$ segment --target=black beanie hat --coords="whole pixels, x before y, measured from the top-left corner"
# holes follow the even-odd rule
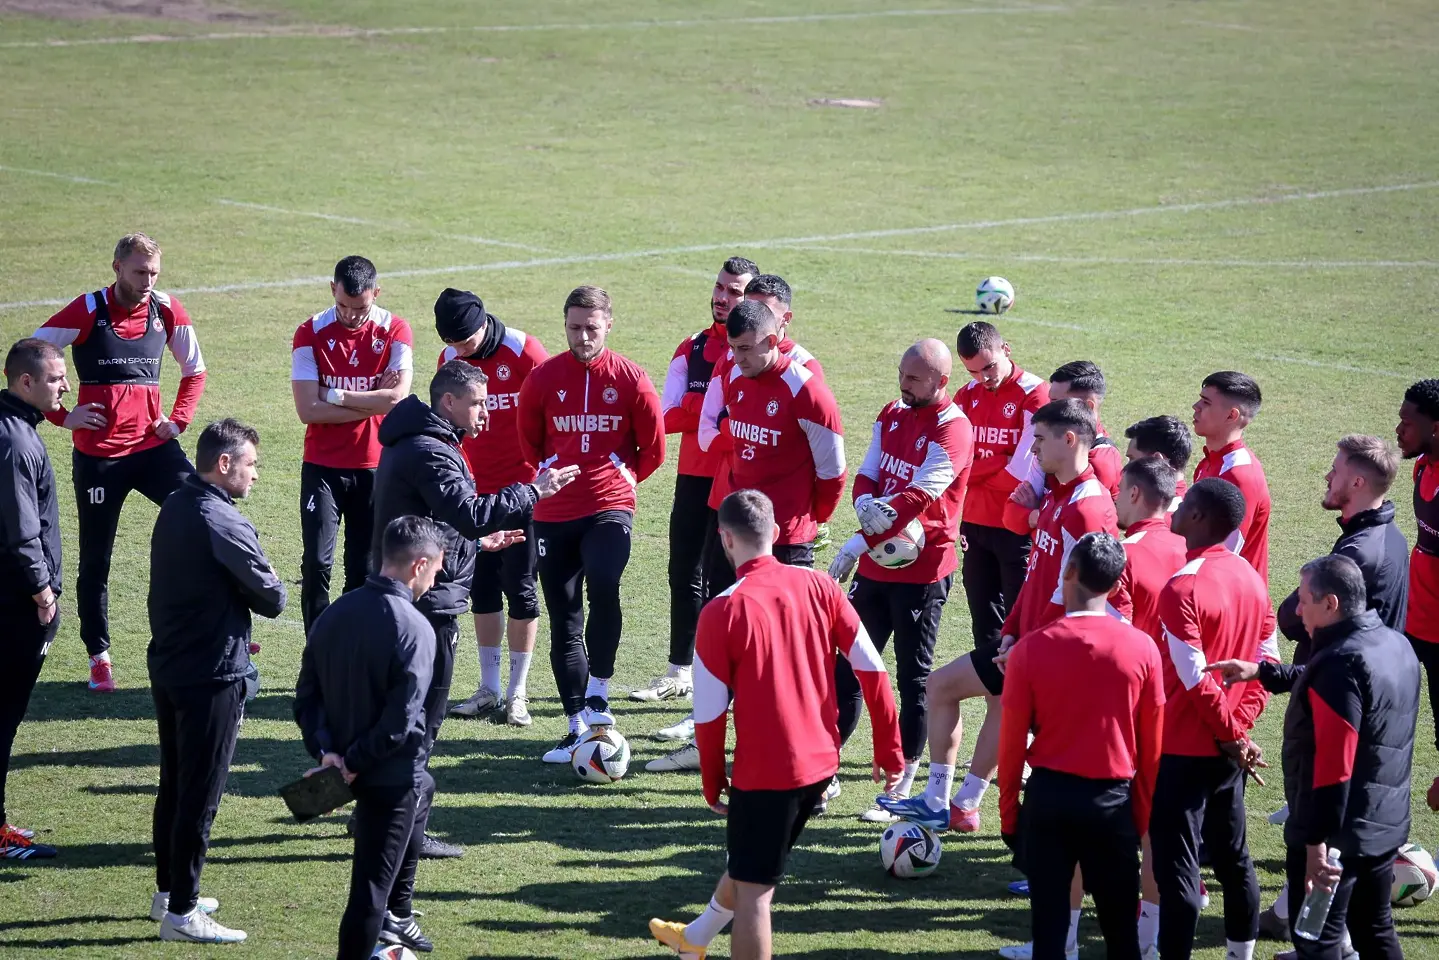
[[[434,306],[435,324],[437,333],[441,339],[447,342],[457,342],[465,340],[472,336],[484,326],[488,316],[481,299],[472,292],[446,288],[439,296]]]

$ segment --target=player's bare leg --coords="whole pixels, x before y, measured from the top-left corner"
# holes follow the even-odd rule
[[[734,881],[735,901],[734,924],[731,940],[731,955],[734,960],[769,960],[772,956],[771,906],[774,890],[773,886]]]

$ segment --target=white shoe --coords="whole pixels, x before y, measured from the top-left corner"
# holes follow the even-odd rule
[[[608,726],[612,728],[615,724],[615,718],[606,699],[597,695],[586,698],[586,705],[582,713],[582,721],[586,727]]]
[[[900,818],[886,810],[877,802],[858,816],[861,822],[886,824],[897,822]],[[895,799],[906,799],[908,794],[895,793],[889,795]]]
[[[451,716],[472,718],[487,714],[500,707],[502,703],[500,695],[495,691],[481,686],[473,695],[464,701],[450,708],[449,712]]]
[[[827,786],[824,792],[823,798],[825,802],[838,798],[842,792],[842,787],[836,773]]]
[[[693,685],[690,680],[666,675],[654,679],[644,687],[633,690],[629,695],[632,700],[653,702],[691,696],[693,692]]]
[[[648,762],[645,767],[646,771],[657,772],[700,771],[700,756],[696,743],[690,741],[668,755]]]
[[[1159,954],[1157,944],[1152,944],[1141,949],[1141,960],[1159,960]]]
[[[1271,825],[1283,825],[1287,820],[1289,816],[1289,807],[1287,803],[1266,818]]]
[[[669,741],[689,741],[694,739],[695,733],[695,726],[692,714],[675,725],[657,730],[654,735],[654,739]]]
[[[571,762],[574,750],[588,730],[583,728],[579,733],[569,732],[559,741],[555,747],[545,753],[542,758],[542,762],[554,764],[567,764]]]
[[[507,724],[526,728],[532,724],[532,719],[527,707],[527,698],[522,695],[516,695],[508,700],[505,705],[505,719]]]
[[[153,895],[149,915],[151,920],[158,922],[163,921],[168,910],[169,904],[169,894],[165,892],[158,892]],[[200,896],[197,900],[197,906],[200,911],[206,914],[213,914],[219,910],[219,902],[214,898]]]
[[[182,919],[182,923],[174,923],[168,911],[160,925],[160,940],[165,941],[184,941],[202,943],[236,943],[245,941],[247,936],[244,931],[227,928],[219,924],[208,915],[197,908]]]
[[[1033,942],[1004,947],[997,952],[1005,960],[1033,960]],[[1078,956],[1077,946],[1074,950],[1066,952],[1066,960],[1077,960]]]

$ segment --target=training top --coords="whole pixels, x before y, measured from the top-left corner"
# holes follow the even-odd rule
[[[1119,538],[1114,502],[1096,478],[1092,467],[1086,467],[1083,473],[1067,484],[1052,483],[1039,507],[1039,521],[1034,533],[1025,580],[1003,625],[1003,635],[1019,638],[1064,615],[1061,579],[1073,547],[1086,533],[1105,532]],[[1131,609],[1127,591],[1122,580],[1110,594],[1109,607],[1111,615],[1118,619],[1129,619]]]
[[[579,464],[580,477],[535,507],[534,520],[559,523],[609,510],[635,511],[637,485],[653,473],[665,459],[665,438],[659,397],[643,368],[612,350],[605,349],[587,365],[566,350],[535,367],[520,389],[519,440],[524,458],[541,469]]]
[[[725,355],[717,363],[706,392],[702,407],[697,435],[700,448],[704,451],[717,454],[715,479],[708,502],[709,508],[717,510],[724,498],[734,489],[729,484],[729,470],[733,452],[728,434],[722,429],[722,420],[727,415],[725,389],[733,364],[733,354],[727,349]],[[803,347],[787,339],[779,342],[777,348],[784,357],[804,367],[823,382],[824,376],[821,364]]]
[[[447,346],[440,354],[437,367],[451,360],[460,359],[482,370],[488,379],[486,404],[490,421],[477,437],[465,437],[462,447],[473,476],[477,492],[483,494],[496,493],[513,483],[531,483],[536,477],[535,465],[527,460],[519,439],[518,408],[521,387],[534,368],[549,358],[547,352],[539,340],[516,328],[507,326],[501,343],[488,358],[475,354],[461,358],[452,346]]]
[[[1007,662],[1002,703],[998,774],[1002,833],[1017,834],[1024,765],[1096,780],[1131,780],[1131,814],[1140,836],[1147,831],[1161,749],[1164,714],[1163,669],[1159,652],[1150,638],[1132,626],[1096,612],[1075,611],[1025,636]]]
[[[699,441],[699,424],[705,396],[717,364],[727,353],[727,332],[724,323],[712,323],[709,327],[686,338],[680,342],[669,365],[661,396],[661,403],[666,434],[681,434],[678,474],[714,478],[721,458],[719,452],[701,449]]]
[[[375,304],[364,323],[351,331],[337,320],[334,307],[312,316],[298,327],[293,338],[291,381],[318,381],[322,387],[363,393],[375,389],[386,371],[413,371],[412,332],[408,322]],[[380,460],[379,427],[385,415],[381,414],[346,423],[313,423],[306,426],[302,461],[320,466],[343,469],[374,469]]]
[[[1165,755],[1219,756],[1218,743],[1244,739],[1263,710],[1269,696],[1257,679],[1225,687],[1214,673],[1205,670],[1209,663],[1232,659],[1279,662],[1277,623],[1264,582],[1249,564],[1222,544],[1187,552],[1187,562],[1161,591],[1159,610],[1163,640],[1161,650],[1165,673],[1166,715],[1163,751]]]
[[[1113,499],[1117,501],[1123,465],[1123,457],[1100,425],[1095,444],[1090,449],[1088,463],[1095,473],[1096,478],[1105,488]],[[1013,491],[1004,504],[1002,524],[1006,529],[1019,534],[1029,535],[1032,528],[1032,521],[1036,520],[1037,510],[1027,509],[1014,500]],[[1038,497],[1042,497],[1050,478],[1042,469],[1036,459],[1031,458],[1029,473],[1021,485],[1027,483]]]
[[[1414,508],[1416,517],[1417,537],[1410,564],[1406,631],[1421,641],[1439,643],[1439,463],[1426,453],[1417,459],[1414,470]]]
[[[71,431],[76,451],[94,457],[113,458],[155,447],[163,442],[154,432],[155,425],[163,416],[159,382],[163,353],[167,348],[180,365],[182,378],[168,419],[183,430],[192,420],[206,381],[205,366],[190,318],[178,299],[154,290],[147,301],[126,312],[116,303],[114,286],[78,297],[49,319],[34,335],[61,348],[71,346],[73,374],[80,382],[76,405],[99,403],[107,424],[99,429]],[[70,410],[63,407],[46,418],[61,427]]]
[[[1162,519],[1145,519],[1130,526],[1122,542],[1127,556],[1125,579],[1133,610],[1132,621],[1134,626],[1153,639],[1156,644],[1163,643],[1158,611],[1160,594],[1171,578],[1187,561],[1187,549],[1184,539],[1170,531],[1168,516]]]
[[[1226,543],[1229,549],[1245,557],[1268,585],[1268,532],[1271,509],[1271,499],[1263,468],[1259,460],[1240,439],[1214,452],[1205,447],[1202,458],[1194,470],[1193,482],[1215,476],[1234,484],[1245,497],[1245,514],[1240,526]]]
[[[1010,376],[992,392],[973,379],[957,392],[956,400],[972,424],[974,437],[974,462],[964,508],[964,521],[985,526],[1002,527],[1005,504],[1016,485],[1029,475],[1033,459],[1031,419],[1034,413],[1049,401],[1048,382],[1015,366]]]
[[[843,496],[847,471],[838,405],[825,383],[806,368],[781,355],[773,367],[754,378],[743,377],[738,366],[730,366],[725,390],[727,415],[722,427],[731,453],[727,485],[730,490],[755,489],[769,497],[773,504],[779,544],[811,543],[817,536],[817,524],[829,520]]]
[[[892,401],[880,413],[873,426],[870,445],[853,483],[852,498],[867,495],[886,498],[899,515],[887,532],[864,538],[870,548],[902,531],[912,519],[918,518],[924,530],[924,546],[914,564],[896,570],[882,567],[865,554],[860,557],[858,574],[875,581],[929,584],[951,575],[958,566],[954,547],[973,457],[972,428],[960,407],[943,392],[933,404],[912,408],[900,400]]]
[[[827,780],[837,771],[841,744],[834,676],[836,651],[847,659],[859,682],[872,725],[875,762],[886,771],[899,771],[904,765],[893,695],[882,659],[838,584],[822,572],[786,565],[767,555],[739,565],[736,583],[705,606],[698,620],[694,672],[694,721],[705,799],[713,805],[730,781],[740,790],[789,790]],[[726,715],[732,697],[735,720],[735,745],[731,778],[725,776]]]

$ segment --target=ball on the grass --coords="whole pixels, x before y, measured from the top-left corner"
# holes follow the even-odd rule
[[[405,946],[396,944],[380,947],[372,956],[372,960],[418,960],[417,955]]]
[[[938,835],[923,826],[912,822],[900,821],[889,826],[881,836],[880,849],[882,863],[888,873],[898,878],[919,878],[933,873],[937,867],[941,857],[941,843]]]
[[[880,566],[891,569],[898,569],[909,566],[917,560],[925,545],[923,526],[917,518],[909,522],[903,529],[886,540],[873,547],[867,552],[871,559]]]
[[[1003,277],[994,276],[983,279],[976,291],[976,307],[980,312],[992,314],[1002,314],[1010,308],[1015,300],[1015,292],[1012,284]]]
[[[1439,882],[1439,872],[1431,855],[1417,844],[1409,843],[1400,848],[1395,861],[1391,891],[1391,901],[1394,906],[1412,907],[1430,898]]]
[[[579,778],[588,782],[609,783],[620,779],[626,774],[630,760],[630,748],[625,738],[612,727],[600,727],[594,729],[575,749],[572,755],[572,767]]]

